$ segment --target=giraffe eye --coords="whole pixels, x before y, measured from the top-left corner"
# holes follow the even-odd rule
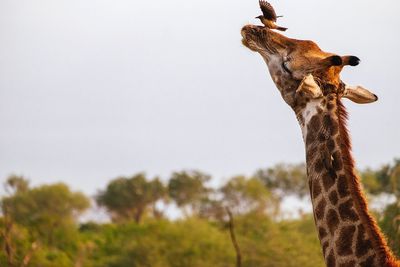
[[[288,67],[288,65],[289,61],[283,61],[282,63],[282,67],[287,73],[292,74],[292,73]]]

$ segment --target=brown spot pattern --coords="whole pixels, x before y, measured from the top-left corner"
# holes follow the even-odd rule
[[[322,179],[325,191],[327,192],[335,183],[334,175],[329,172],[324,175],[323,175]]]
[[[333,139],[329,139],[327,142],[327,146],[329,151],[332,152],[335,148],[335,141]]]
[[[319,173],[323,171],[322,170],[324,169],[324,164],[323,159],[317,159],[317,160],[314,167],[315,172]]]
[[[321,192],[321,186],[319,182],[320,181],[314,181],[312,184],[312,197],[315,198],[319,196]]]
[[[336,191],[332,191],[329,195],[329,199],[332,204],[335,205],[337,204],[338,200],[338,196]]]
[[[347,226],[342,228],[339,234],[339,237],[336,242],[337,251],[338,255],[343,256],[345,256],[353,254],[352,247],[353,236],[355,232],[356,228],[354,225],[350,225],[352,226]]]
[[[325,129],[329,129],[330,130],[330,134],[331,136],[335,135],[338,131],[338,126],[337,122],[334,121],[330,115],[325,115],[323,119],[323,125]]]
[[[332,158],[333,156],[333,168],[338,171],[342,169],[343,169],[343,163],[341,155],[339,151],[335,151],[337,152],[333,153]]]
[[[319,117],[318,115],[314,115],[310,120],[308,124],[308,131],[310,132],[314,132],[314,133],[318,132],[321,126],[321,122]]]
[[[330,115],[328,114],[327,114],[323,117],[322,121],[325,129],[330,129],[333,123],[333,121]]]
[[[318,231],[320,239],[323,239],[326,235],[327,237],[327,233],[325,229],[326,228],[320,227],[319,226]]]
[[[312,160],[315,156],[317,153],[316,154],[317,148],[317,146],[313,145],[314,146],[309,146],[307,147],[307,151],[306,155],[307,161],[312,161]]]
[[[321,199],[319,203],[317,205],[315,211],[316,218],[320,220],[324,217],[326,204],[327,204],[325,199]]]
[[[337,212],[335,210],[331,209],[330,209],[327,214],[327,218],[326,218],[330,234],[333,235],[338,226],[339,222],[339,218]]]
[[[327,108],[328,110],[332,110],[335,106],[334,104],[330,102],[330,103],[327,104]]]
[[[365,261],[360,263],[360,267],[371,267],[376,265],[374,265],[375,255],[371,255],[373,256],[368,257]]]
[[[372,244],[370,240],[369,239],[365,239],[364,234],[365,236],[365,230],[363,225],[358,225],[358,230],[356,246],[356,256],[359,257],[363,256],[364,255],[371,249],[372,249]]]
[[[332,169],[332,162],[331,155],[328,150],[326,146],[325,145],[321,145],[320,148],[321,154],[323,158],[324,164],[326,169],[328,170]]]
[[[306,139],[306,144],[308,145],[312,143],[313,143],[316,138],[316,132],[312,131],[313,130],[308,129]]]
[[[339,205],[339,213],[342,220],[344,220],[357,221],[359,218],[357,214],[354,210],[353,207],[353,203],[352,199],[349,199],[349,200]]]
[[[334,267],[336,266],[336,262],[335,258],[333,254],[333,252],[331,249],[330,253],[327,258],[327,267]]]
[[[329,137],[326,133],[322,132],[320,132],[318,136],[318,140],[321,142],[325,142],[328,138],[329,140]]]
[[[327,254],[326,253],[326,251],[329,246],[329,242],[327,241],[322,244],[323,255]]]
[[[354,267],[356,264],[354,260],[351,260],[344,263],[342,263],[338,266],[341,267]]]
[[[345,197],[349,195],[348,185],[347,184],[347,180],[345,175],[340,175],[337,182],[338,192],[340,196],[341,197]]]

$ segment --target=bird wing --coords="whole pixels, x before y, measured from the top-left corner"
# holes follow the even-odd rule
[[[263,13],[264,18],[269,19],[267,20],[271,20],[275,22],[276,22],[277,18],[277,16],[274,9],[270,3],[266,1],[260,0],[259,3],[261,9]]]

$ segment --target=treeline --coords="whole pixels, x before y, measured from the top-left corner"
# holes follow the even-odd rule
[[[282,202],[288,195],[300,198],[308,197],[307,179],[304,165],[279,164],[271,168],[260,170],[250,177],[234,176],[218,189],[210,187],[211,176],[199,171],[183,171],[173,173],[165,183],[159,177],[149,178],[142,173],[127,177],[119,177],[111,181],[91,199],[80,192],[72,192],[68,186],[61,183],[31,187],[25,177],[9,176],[4,183],[4,194],[1,199],[1,210],[0,225],[1,237],[0,266],[20,267],[24,266],[43,267],[83,266],[94,267],[106,266],[115,267],[147,266],[152,267],[216,267],[235,266],[236,255],[230,234],[228,210],[233,213],[236,239],[241,251],[242,266],[300,266],[307,267],[324,266],[320,247],[311,214],[301,214],[297,219],[283,220],[280,207]],[[366,191],[371,201],[375,199],[393,199],[390,203],[384,202],[374,212],[395,253],[400,254],[400,160],[395,161],[375,170],[367,169],[360,173]],[[111,219],[110,223],[89,222],[79,223],[80,216],[94,205],[104,208]],[[169,220],[164,208],[171,204],[175,204],[184,216],[178,220]]]

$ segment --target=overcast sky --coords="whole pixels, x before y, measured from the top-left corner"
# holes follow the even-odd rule
[[[129,0],[0,0],[0,179],[4,180],[11,173],[25,175],[35,184],[60,181],[91,194],[104,187],[109,180],[120,175],[130,175],[142,171],[167,178],[172,171],[196,168],[211,174],[221,182],[235,174],[250,174],[259,168],[268,167],[279,162],[295,163],[304,161],[304,150],[300,129],[293,113],[281,98],[271,80],[262,58],[241,45],[240,29],[246,23],[256,23],[255,16],[259,15],[258,0],[145,1]],[[278,13],[286,16],[278,22],[289,29],[286,34],[291,37],[315,40],[324,50],[341,54],[353,54],[361,58],[362,65],[344,70],[342,77],[347,83],[364,85],[380,97],[378,103],[362,106],[345,101],[351,115],[349,124],[353,139],[355,157],[359,167],[378,166],[400,156],[400,104],[400,87],[397,83],[400,76],[399,1],[330,0],[272,1]]]

